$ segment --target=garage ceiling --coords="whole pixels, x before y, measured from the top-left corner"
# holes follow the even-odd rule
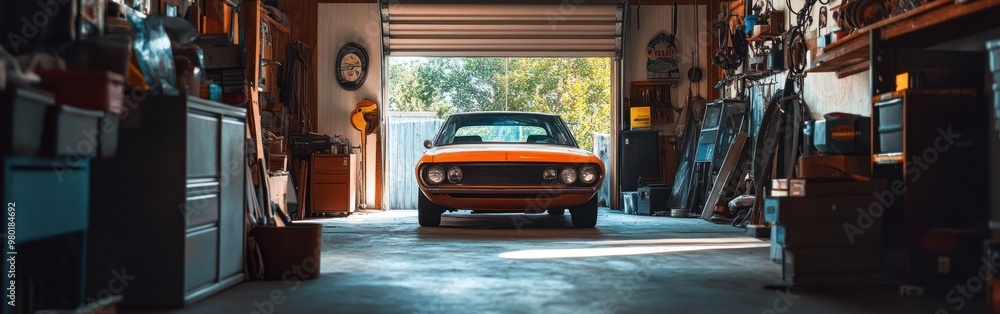
[[[480,2],[473,4],[443,1],[395,1],[380,4],[384,52],[391,56],[462,57],[621,57],[624,5],[616,1],[565,0],[560,2],[551,1],[486,3]]]

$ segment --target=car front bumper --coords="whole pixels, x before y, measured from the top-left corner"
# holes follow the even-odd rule
[[[596,187],[533,188],[526,187],[508,188],[469,188],[447,187],[437,188],[432,187],[428,188],[421,188],[422,193],[433,203],[449,208],[481,210],[485,211],[492,210],[502,211],[515,210],[538,210],[567,208],[577,206],[588,202],[596,193]]]

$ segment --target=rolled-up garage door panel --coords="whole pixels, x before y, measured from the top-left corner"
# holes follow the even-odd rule
[[[381,5],[384,52],[392,56],[452,56],[457,57],[480,56],[507,57],[620,57],[622,41],[623,6],[617,2],[602,1],[598,3],[589,3],[584,0],[567,0],[562,2],[528,3],[471,4],[413,1]]]

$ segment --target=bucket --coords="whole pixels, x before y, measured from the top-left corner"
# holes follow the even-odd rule
[[[260,249],[263,261],[265,280],[292,280],[296,279],[304,280],[317,278],[320,273],[320,257],[322,225],[311,223],[297,223],[283,227],[269,226],[255,226],[250,233],[255,239]]]

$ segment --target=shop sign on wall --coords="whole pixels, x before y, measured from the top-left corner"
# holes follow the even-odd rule
[[[647,47],[646,53],[648,58],[647,63],[647,79],[656,80],[680,80],[679,61],[679,55],[674,35],[670,35],[660,32],[652,38]]]

